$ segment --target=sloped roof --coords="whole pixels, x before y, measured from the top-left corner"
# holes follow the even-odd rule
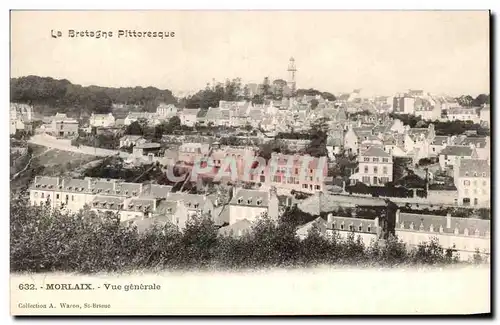
[[[435,136],[432,143],[434,145],[439,145],[446,144],[448,141],[448,136]]]
[[[269,194],[267,191],[263,191],[246,189],[239,189],[230,201],[230,205],[248,206],[257,207],[263,207],[265,208],[269,206]]]
[[[491,167],[487,160],[477,159],[464,159],[460,161],[459,170],[459,177],[490,177],[491,171]]]
[[[487,138],[485,137],[467,137],[463,139],[462,140],[460,144],[463,145],[468,145],[472,144],[477,147],[480,148],[485,148],[487,144]]]
[[[297,228],[296,232],[299,233],[306,234],[312,229],[315,227],[319,228],[318,229],[321,234],[325,234],[326,232],[327,227],[327,223],[323,218],[319,217],[305,224],[298,227]]]
[[[486,220],[471,218],[462,218],[450,217],[450,228],[447,228],[447,217],[445,216],[422,214],[404,213],[400,213],[399,223],[396,224],[396,229],[400,229],[411,230],[411,224],[413,224],[413,231],[431,232],[431,224],[433,227],[433,232],[439,233],[441,226],[443,233],[455,234],[455,229],[457,229],[459,235],[464,235],[465,229],[469,231],[469,236],[475,236],[476,228],[479,232],[478,236],[489,236],[490,228],[490,221]]]
[[[248,232],[250,232],[252,228],[252,224],[249,220],[245,219],[243,219],[238,221],[231,225],[226,226],[219,229],[219,234],[225,236],[232,236],[236,237],[241,234]]]
[[[392,156],[383,150],[380,148],[376,146],[372,146],[365,151],[361,153],[361,156],[368,157],[383,157],[388,158]]]
[[[472,156],[473,152],[473,149],[468,146],[448,146],[442,150],[440,154],[441,155],[464,156]]]
[[[355,233],[364,233],[377,234],[377,228],[375,220],[370,219],[347,217],[333,216],[333,222],[328,222],[327,225],[328,229],[350,231],[350,226],[352,226],[352,231]]]

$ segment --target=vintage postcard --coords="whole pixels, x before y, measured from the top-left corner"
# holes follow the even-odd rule
[[[490,40],[490,11],[47,11],[11,10],[10,56],[10,309],[12,315],[434,315],[490,314],[491,211]]]

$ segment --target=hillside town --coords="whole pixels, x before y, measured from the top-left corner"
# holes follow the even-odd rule
[[[31,206],[46,206],[71,213],[88,210],[98,215],[117,215],[121,224],[134,225],[140,233],[155,225],[172,225],[182,232],[192,217],[204,217],[212,220],[220,236],[236,238],[251,233],[256,222],[264,215],[276,222],[287,215],[300,215],[301,222],[295,225],[297,237],[304,241],[313,228],[326,238],[354,236],[367,246],[374,242],[385,243],[392,235],[410,247],[434,240],[465,262],[478,257],[488,260],[490,252],[491,184],[490,98],[474,107],[473,98],[459,98],[412,89],[400,93],[367,97],[360,88],[348,93],[335,94],[299,89],[296,82],[297,66],[292,57],[287,66],[288,80],[265,81],[261,84],[247,84],[237,92],[234,100],[220,100],[207,107],[185,104],[159,102],[155,109],[145,110],[139,105],[115,102],[110,112],[100,113],[95,111],[86,116],[59,111],[44,116],[30,103],[10,102],[11,163],[11,189],[18,195],[27,197]],[[55,151],[53,157],[37,167],[36,162]],[[57,162],[64,154],[71,158]],[[208,84],[207,91],[217,86]]]

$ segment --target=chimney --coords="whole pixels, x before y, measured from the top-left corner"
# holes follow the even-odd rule
[[[395,220],[396,224],[399,224],[400,220],[400,211],[399,207],[396,211],[395,216]]]
[[[451,228],[451,213],[448,213],[446,216],[446,228],[449,229]]]
[[[42,176],[35,176],[35,178],[34,182],[37,183],[38,181],[41,177]]]
[[[332,213],[329,213],[327,217],[328,224],[329,223],[333,223],[334,219],[334,217]]]
[[[357,218],[357,214],[356,207],[352,209],[351,216],[353,218]]]
[[[231,199],[236,196],[236,187],[234,184],[232,187],[232,192]]]

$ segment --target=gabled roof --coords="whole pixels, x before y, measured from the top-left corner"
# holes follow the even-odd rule
[[[438,145],[447,144],[448,140],[448,136],[435,136],[433,140],[432,145]]]
[[[367,157],[381,157],[388,158],[392,156],[383,150],[380,148],[376,146],[372,146],[365,151],[360,154],[360,156]]]
[[[182,115],[197,115],[199,110],[201,110],[198,108],[185,108],[179,113]]]
[[[269,205],[269,194],[267,191],[263,191],[246,189],[239,189],[230,201],[230,205],[248,206],[255,207],[260,207],[267,208]]]
[[[195,204],[199,204],[198,205],[200,209],[205,203],[207,199],[204,195],[193,194],[187,193],[180,193],[178,192],[174,193],[170,192],[167,197],[167,201],[183,201],[185,202],[187,207],[194,207]]]
[[[316,226],[321,234],[326,234],[327,225],[327,222],[321,217],[317,217],[317,218],[305,224],[298,227],[297,228],[296,232],[299,233],[304,233],[306,234]]]
[[[467,137],[463,139],[462,140],[460,144],[466,146],[464,145],[468,145],[472,144],[476,147],[481,148],[485,148],[487,144],[487,138],[485,137]]]
[[[333,222],[327,222],[327,228],[339,231],[351,231],[357,233],[364,233],[377,234],[377,226],[375,220],[370,219],[347,217],[333,216]],[[352,231],[350,228],[352,225]]]
[[[460,161],[459,170],[459,177],[485,177],[489,178],[490,176],[491,167],[487,160],[477,159],[464,159]]]
[[[459,235],[464,235],[466,229],[468,229],[468,236],[475,236],[476,229],[479,231],[478,236],[489,236],[490,228],[490,221],[486,220],[471,218],[462,218],[450,217],[450,228],[447,228],[447,217],[445,216],[422,214],[404,213],[400,213],[399,223],[396,224],[396,229],[400,229],[411,230],[411,225],[413,225],[413,231],[431,232],[431,224],[433,227],[432,232],[439,233],[441,226],[443,233],[453,234],[457,230]]]
[[[440,154],[441,155],[461,156],[472,156],[474,150],[471,147],[467,146],[448,146],[442,150]]]
[[[238,221],[231,225],[226,226],[219,229],[219,234],[225,236],[232,236],[236,237],[240,235],[241,234],[242,235],[251,231],[252,227],[252,223],[247,219],[243,219]]]

